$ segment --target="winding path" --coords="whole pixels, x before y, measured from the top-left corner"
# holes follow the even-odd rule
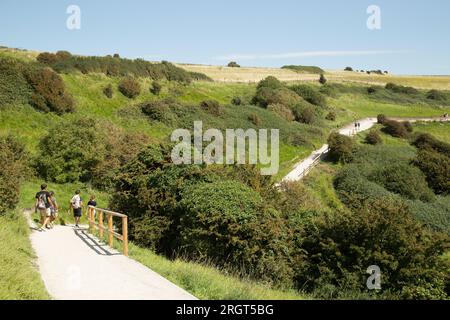
[[[324,144],[321,148],[314,151],[306,158],[295,164],[293,170],[286,175],[281,182],[298,181],[304,178],[320,161],[328,152],[329,144]],[[353,136],[359,133],[367,130],[373,127],[377,122],[377,118],[365,118],[351,123],[338,130],[340,134],[348,136]],[[392,117],[388,118],[391,120],[415,122],[421,121],[428,122],[436,121],[445,122],[450,121],[450,118],[439,117],[421,118]],[[356,132],[354,124],[356,122],[360,122],[360,127]]]
[[[72,226],[55,226],[54,229],[41,232],[35,231],[31,232],[31,242],[38,258],[37,261],[41,276],[49,293],[54,299],[73,300],[195,300],[196,298],[150,269],[110,248],[91,235],[87,233],[87,228],[76,228]],[[35,228],[34,224],[29,217],[31,212],[25,212],[31,226]]]

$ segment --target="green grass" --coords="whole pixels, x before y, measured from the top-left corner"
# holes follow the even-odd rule
[[[50,298],[41,279],[37,268],[34,262],[36,258],[29,239],[29,229],[26,220],[21,211],[17,210],[17,212],[4,216],[0,216],[0,300],[23,300],[48,299]]]

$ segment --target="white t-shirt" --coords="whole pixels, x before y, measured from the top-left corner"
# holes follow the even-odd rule
[[[81,199],[80,195],[77,194],[72,197],[71,201],[73,208],[77,209],[81,207],[81,203],[82,199]]]

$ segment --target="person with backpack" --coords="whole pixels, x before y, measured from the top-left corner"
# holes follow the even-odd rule
[[[81,192],[80,190],[76,190],[75,194],[72,198],[70,202],[70,206],[71,206],[73,210],[73,214],[75,219],[75,226],[78,227],[79,227],[79,222],[82,215],[82,202],[81,195],[80,197]]]
[[[45,228],[50,229],[49,225],[51,214],[51,207],[55,205],[53,204],[50,193],[47,190],[47,184],[45,184],[45,183],[41,185],[41,191],[37,192],[35,198],[36,198],[35,207],[35,211],[36,213],[39,209],[41,228],[40,226],[39,231],[45,231],[44,227]]]

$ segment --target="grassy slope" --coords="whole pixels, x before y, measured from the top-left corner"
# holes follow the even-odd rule
[[[34,263],[35,256],[29,240],[29,229],[26,221],[22,213],[18,211],[6,216],[0,216],[0,268],[1,272],[0,277],[0,300],[20,300],[24,299],[28,300],[35,299],[49,299],[49,296],[40,277],[39,273]]]

